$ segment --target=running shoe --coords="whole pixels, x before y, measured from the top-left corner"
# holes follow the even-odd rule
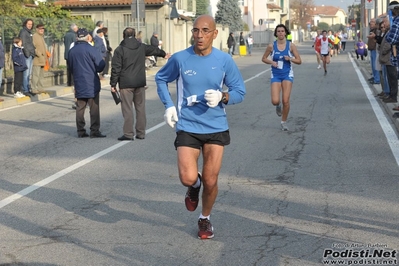
[[[211,223],[208,219],[201,219],[201,217],[198,221],[198,228],[199,226],[198,237],[200,239],[210,239],[214,237],[213,231],[213,227]]]
[[[276,114],[280,117],[282,115],[282,111],[281,104],[280,104],[276,106]]]
[[[281,122],[281,127],[282,131],[288,131],[287,123],[285,122]]]
[[[197,188],[195,188],[191,186],[188,189],[185,196],[185,205],[188,211],[195,211],[198,205],[199,201],[199,194],[201,187],[201,183],[200,186]],[[201,182],[201,177],[200,173],[198,173],[198,177],[200,180]]]
[[[317,69],[321,69],[321,65],[318,65]]]
[[[327,75],[327,71],[326,69],[324,75]]]

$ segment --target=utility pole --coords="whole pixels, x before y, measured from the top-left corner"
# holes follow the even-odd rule
[[[361,18],[360,21],[360,25],[359,34],[361,39],[363,39],[363,36],[366,23],[365,22],[365,0],[361,0],[360,9],[360,14]]]

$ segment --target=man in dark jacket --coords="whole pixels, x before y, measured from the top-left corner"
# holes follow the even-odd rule
[[[146,122],[145,101],[145,90],[146,82],[145,59],[146,56],[159,56],[168,59],[171,54],[166,54],[163,50],[153,46],[139,43],[135,37],[135,29],[128,27],[123,32],[123,40],[114,52],[111,65],[112,66],[110,79],[111,91],[116,92],[116,85],[119,83],[121,102],[121,108],[124,119],[124,124],[123,129],[124,135],[118,138],[118,140],[134,140],[134,136],[138,139],[145,139]],[[136,113],[136,118],[135,135],[133,128],[134,121],[133,112],[133,103]]]
[[[72,24],[70,27],[69,31],[65,34],[64,39],[64,59],[66,60],[67,68],[67,86],[73,86],[73,82],[70,69],[69,70],[68,63],[68,54],[71,44],[76,41],[77,37],[76,33],[78,29],[78,28],[76,24]]]
[[[236,42],[234,36],[235,35],[231,32],[229,36],[227,41],[227,45],[229,50],[229,53],[232,57],[234,54],[234,53]]]
[[[151,38],[150,37],[150,42],[151,46],[158,48],[159,48],[158,32],[157,34],[157,32],[153,32],[153,34]],[[155,64],[154,67],[158,67],[156,65],[157,61],[157,57],[155,56],[154,55],[155,60]]]
[[[22,41],[24,49],[23,50],[26,59],[26,63],[28,68],[23,72],[23,93],[28,96],[34,96],[35,94],[31,92],[30,85],[30,78],[32,71],[33,63],[33,59],[35,55],[35,48],[33,44],[33,38],[32,29],[34,24],[32,19],[26,19],[23,24],[23,27],[20,32],[18,37],[20,37]]]
[[[68,63],[73,75],[75,90],[75,97],[77,98],[76,115],[76,121],[78,137],[81,138],[89,136],[86,132],[84,115],[87,104],[90,106],[90,120],[91,124],[90,128],[90,138],[98,138],[107,137],[100,132],[99,93],[100,95],[101,85],[99,77],[97,73],[101,72],[105,66],[105,62],[96,48],[89,44],[89,32],[84,28],[77,30],[78,39],[73,48],[71,48],[68,54]]]

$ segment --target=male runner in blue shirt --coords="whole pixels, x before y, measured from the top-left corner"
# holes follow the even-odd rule
[[[202,210],[198,222],[199,229],[198,236],[201,240],[213,238],[213,229],[210,219],[211,211],[218,193],[217,181],[222,161],[224,146],[230,143],[229,129],[226,116],[225,105],[240,103],[244,98],[246,92],[242,76],[230,55],[212,47],[213,41],[217,36],[218,32],[214,19],[208,15],[202,15],[196,19],[192,30],[194,45],[173,55],[166,64],[157,74],[155,79],[157,84],[158,94],[166,109],[164,117],[166,122],[173,128],[176,123],[176,133],[175,146],[177,151],[179,176],[182,184],[188,187],[185,200],[186,208],[190,211],[194,211],[198,206],[201,183],[203,184],[202,203]],[[177,110],[168,90],[168,83],[176,80],[177,86]],[[203,159],[202,176],[198,171],[198,159],[202,150]],[[227,87],[228,91],[223,91],[223,84]]]

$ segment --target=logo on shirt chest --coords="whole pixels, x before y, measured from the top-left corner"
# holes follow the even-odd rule
[[[189,76],[193,76],[197,74],[196,71],[192,70],[188,70],[184,71],[184,74]]]

